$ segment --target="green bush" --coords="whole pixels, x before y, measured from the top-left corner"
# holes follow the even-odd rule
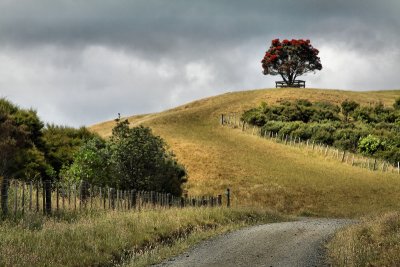
[[[82,180],[103,186],[109,186],[125,190],[131,189],[163,192],[167,192],[177,196],[181,195],[182,191],[181,186],[186,180],[186,172],[183,166],[178,163],[172,153],[166,150],[166,146],[164,141],[160,137],[153,135],[151,129],[143,126],[129,128],[129,124],[127,120],[122,121],[117,118],[117,122],[112,132],[112,136],[109,141],[104,141],[98,138],[93,138],[86,141],[86,142],[75,155],[73,163],[69,168],[65,168],[63,173],[66,178],[73,181]]]
[[[280,136],[291,135],[295,137],[300,137],[302,140],[309,139],[345,150],[366,154],[385,159],[393,163],[397,163],[400,159],[399,157],[400,141],[400,98],[397,98],[393,107],[385,107],[383,104],[379,103],[374,106],[361,106],[354,101],[346,100],[341,103],[341,108],[334,104],[327,102],[317,102],[313,103],[308,100],[300,99],[293,102],[283,101],[279,104],[274,106],[269,106],[265,103],[261,103],[260,107],[251,109],[245,112],[242,118],[249,123],[254,125],[261,126],[263,132],[270,132],[279,133]],[[380,140],[377,144],[374,137]],[[374,138],[368,137],[370,133]]]

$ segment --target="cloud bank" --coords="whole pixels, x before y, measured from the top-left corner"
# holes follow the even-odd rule
[[[260,61],[273,38],[308,38],[321,52],[322,72],[304,77],[309,87],[362,90],[399,89],[400,37],[397,33],[400,26],[400,2],[395,0],[373,1],[323,1],[313,0],[291,1],[287,0],[275,1],[233,1],[135,0],[41,1],[21,1],[1,0],[0,8],[0,96],[5,97],[25,107],[34,107],[46,121],[76,126],[87,125],[115,117],[118,112],[127,115],[160,111],[199,98],[230,91],[258,88],[272,87],[279,78],[262,75]]]

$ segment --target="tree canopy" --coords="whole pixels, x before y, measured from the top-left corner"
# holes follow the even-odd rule
[[[153,134],[150,128],[141,126],[137,127],[129,128],[129,121],[118,118],[110,139],[106,141],[96,138],[89,139],[86,142],[75,155],[74,161],[70,168],[64,170],[64,175],[68,179],[75,181],[80,180],[103,186],[109,186],[126,190],[131,189],[173,193],[173,195],[181,195],[182,191],[181,185],[186,181],[186,172],[183,166],[177,162],[173,153],[166,149],[166,145],[162,138]]]
[[[63,166],[71,164],[75,153],[83,143],[84,139],[96,136],[83,127],[79,129],[64,126],[48,125],[45,126],[38,116],[35,110],[21,108],[4,98],[0,98],[0,176],[10,178],[14,178],[26,180],[39,179],[57,179],[59,172]]]
[[[319,51],[312,46],[310,40],[296,39],[279,41],[279,39],[272,40],[270,48],[266,52],[264,57],[261,61],[264,75],[280,75],[288,86],[292,85],[296,78],[309,72],[314,72],[323,69],[319,57],[318,58]]]

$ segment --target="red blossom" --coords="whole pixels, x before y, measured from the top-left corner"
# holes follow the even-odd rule
[[[285,39],[280,42],[278,38],[271,41],[272,44],[266,52],[262,61],[263,73],[266,75],[280,75],[287,78],[294,77],[293,79],[308,72],[323,69],[318,56],[319,51],[312,46],[309,39],[290,39],[292,40]],[[296,60],[296,64],[292,63]],[[286,71],[282,74],[282,70]]]
[[[272,45],[275,46],[279,44],[279,39],[276,39],[272,40]]]

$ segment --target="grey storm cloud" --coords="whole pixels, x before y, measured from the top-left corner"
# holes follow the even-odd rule
[[[229,91],[253,88],[271,87],[276,77],[266,77],[261,74],[260,61],[272,38],[309,38],[321,52],[321,58],[324,69],[316,75],[306,77],[308,84],[314,87],[360,90],[399,88],[398,78],[400,54],[398,30],[400,26],[400,2],[396,0],[340,0],[336,1],[310,0],[250,0],[246,1],[220,0],[189,1],[185,0],[88,0],[84,1],[72,0],[57,1],[49,0],[0,0],[0,90],[0,94],[23,106],[36,108],[45,121],[74,125],[89,124],[112,118],[119,112],[126,115],[158,111],[198,98]]]
[[[329,39],[342,39],[346,41],[358,40],[358,45],[368,45],[373,41],[396,38],[398,34],[394,34],[400,26],[399,14],[400,2],[396,0],[383,1],[367,0],[350,1],[346,0],[332,1],[310,0],[272,0],[268,1],[256,0],[241,1],[227,0],[204,0],[200,1],[172,0],[165,1],[161,0],[111,1],[106,0],[66,1],[39,1],[21,0],[17,1],[5,0],[0,5],[1,10],[0,25],[0,41],[5,44],[18,45],[39,45],[49,43],[63,46],[97,44],[117,45],[126,48],[156,53],[169,51],[175,48],[188,50],[212,43],[222,48],[235,42],[243,42],[249,39],[260,38],[274,34],[278,36],[290,34],[298,36],[314,34],[323,36]]]

